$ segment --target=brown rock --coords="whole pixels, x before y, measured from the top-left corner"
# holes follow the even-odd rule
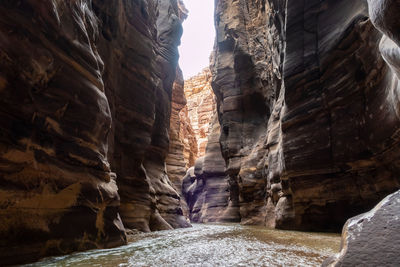
[[[400,246],[400,190],[388,196],[370,211],[355,217],[348,220],[343,228],[341,252],[335,256],[325,261],[322,266],[398,266],[400,263],[400,259],[398,251]],[[387,74],[391,79],[386,80],[386,89],[389,94],[388,98],[391,104],[396,103],[398,98],[394,97],[399,89],[400,57],[400,37],[398,17],[400,10],[400,5],[398,1],[368,1],[369,7],[369,12],[372,23],[384,34],[380,42],[379,49],[385,62],[391,67]],[[395,111],[398,117],[398,109],[395,109]]]
[[[400,187],[398,162],[398,138],[399,120],[396,68],[397,48],[393,45],[397,40],[395,31],[398,21],[395,9],[397,1],[370,1],[380,8],[384,2],[392,8],[372,16],[373,22],[394,41],[383,39],[378,47],[382,34],[374,28],[368,18],[366,1],[358,1],[245,1],[220,0],[216,2],[216,21],[217,37],[212,66],[213,80],[212,84],[215,92],[222,131],[220,138],[223,156],[227,164],[227,171],[234,186],[230,192],[238,191],[241,222],[247,224],[263,224],[274,227],[309,230],[339,230],[347,218],[369,209],[386,195]],[[390,67],[386,67],[381,54]]]
[[[0,6],[0,103],[0,261],[2,265],[33,260],[48,254],[68,253],[77,250],[113,247],[127,243],[124,230],[118,211],[120,202],[114,174],[107,158],[108,142],[112,120],[102,76],[104,65],[97,49],[98,21],[91,7],[90,1],[1,1]]]
[[[185,15],[182,3],[168,0],[124,1],[49,1],[27,1],[1,1],[0,6],[0,137],[0,263],[5,264],[34,260],[45,255],[70,253],[75,250],[111,247],[127,243],[121,219],[126,227],[144,231],[168,229],[189,225],[183,215],[178,193],[168,177],[165,162],[169,146],[168,134],[170,122],[171,98],[178,57],[177,47],[182,32],[181,21]],[[117,184],[121,200],[117,192]]]
[[[178,66],[177,72],[177,76],[174,83],[172,94],[172,100],[170,124],[169,135],[170,141],[168,155],[166,159],[167,169],[168,176],[175,188],[179,194],[184,216],[189,217],[187,205],[182,195],[181,189],[182,185],[182,180],[186,173],[188,165],[185,161],[184,154],[185,145],[181,136],[181,127],[185,128],[184,121],[181,121],[180,113],[183,108],[186,107],[186,100],[184,94],[184,86],[183,76],[181,71]]]
[[[107,95],[110,103],[114,123],[109,143],[113,145],[109,153],[111,164],[118,176],[117,182],[121,198],[120,213],[125,227],[145,231],[170,229],[189,225],[183,215],[179,195],[168,177],[165,162],[169,147],[169,135],[171,107],[171,100],[176,72],[178,57],[178,47],[182,30],[181,21],[185,16],[176,1],[164,0],[160,1],[151,1],[131,2],[119,1],[112,3],[101,1],[94,1],[94,7],[102,23],[102,33],[100,45],[100,51],[106,66],[104,76]]]
[[[238,222],[240,219],[238,201],[235,195],[231,196],[229,176],[225,173],[225,163],[222,157],[220,148],[219,139],[220,127],[215,113],[212,122],[212,128],[209,136],[204,158],[203,156],[196,161],[195,167],[189,169],[183,181],[183,193],[189,205],[190,217],[190,221],[203,223],[212,222]]]

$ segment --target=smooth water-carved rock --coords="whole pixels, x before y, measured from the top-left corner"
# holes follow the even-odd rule
[[[185,145],[181,133],[182,133],[181,128],[187,127],[184,120],[181,120],[180,112],[186,107],[186,100],[184,94],[184,82],[181,70],[178,67],[177,72],[177,76],[174,83],[172,95],[171,113],[169,135],[170,141],[168,155],[166,159],[166,164],[168,176],[170,180],[179,194],[184,217],[189,217],[187,205],[181,191],[182,185],[182,180],[186,173],[188,166],[188,164],[184,156]]]
[[[91,1],[1,1],[0,6],[0,133],[0,263],[5,264],[34,260],[48,254],[68,253],[77,250],[112,247],[126,243],[124,228],[118,213],[119,199],[115,177],[107,157],[109,136],[112,120],[102,74],[104,65],[97,48],[98,21],[91,7]]]
[[[178,192],[168,178],[165,162],[169,146],[169,131],[172,87],[176,76],[178,53],[177,48],[182,31],[181,21],[184,11],[182,3],[173,0],[113,1],[82,0],[76,1],[47,1],[1,1],[0,6],[0,94],[1,98],[0,117],[0,260],[2,264],[30,261],[51,254],[63,254],[78,250],[113,247],[126,243],[124,226],[145,231],[167,229],[189,225],[183,215]]]
[[[241,222],[251,224],[264,224],[266,219],[267,187],[267,176],[266,170],[268,151],[267,146],[268,122],[278,97],[282,82],[283,34],[284,34],[285,6],[284,1],[217,1],[215,14],[217,36],[211,68],[213,76],[212,86],[217,98],[217,107],[221,129],[221,135],[220,139],[223,157],[227,163],[227,172],[229,179],[231,197],[239,201]]]
[[[370,211],[355,217],[348,220],[343,228],[342,237],[342,247],[340,253],[324,262],[323,266],[398,266],[400,262],[398,250],[400,246],[400,190],[388,196]],[[384,84],[386,88],[387,105],[399,116],[398,108],[399,104],[398,91],[399,93],[400,48],[399,43],[400,33],[398,27],[398,15],[400,11],[400,4],[396,1],[368,1],[369,7],[369,12],[372,23],[384,34],[379,45],[379,49],[383,58],[390,68],[386,74],[386,79]],[[395,149],[392,149],[388,154],[394,153]],[[392,160],[398,156],[392,154]]]
[[[221,146],[231,183],[237,185],[241,218],[241,222],[247,224],[263,224],[277,228],[312,230],[339,230],[347,218],[369,209],[382,198],[400,187],[398,132],[399,128],[397,62],[396,32],[387,29],[395,29],[398,22],[396,12],[392,10],[372,15],[372,21],[391,39],[383,38],[381,33],[374,28],[368,17],[368,7],[366,1],[241,1],[219,0],[216,5],[216,26],[217,32],[216,47],[212,66],[213,86],[216,95],[221,127]],[[370,1],[381,9],[385,5],[394,9],[398,4],[393,1]]]
[[[398,266],[400,263],[400,257],[398,251],[400,244],[400,190],[395,193],[388,196],[378,204],[375,208],[368,212],[355,217],[348,220],[343,229],[341,251],[337,256],[327,259],[322,266]]]
[[[114,121],[109,140],[111,148],[109,154],[111,164],[118,176],[117,182],[121,199],[120,212],[125,227],[144,231],[170,229],[188,225],[181,209],[179,195],[168,177],[165,162],[169,147],[169,135],[171,107],[171,101],[178,60],[178,47],[182,31],[183,7],[174,0],[132,2],[120,1],[114,2],[94,1],[94,8],[102,24],[102,32],[99,50],[105,63],[105,71],[104,75],[106,91]]]
[[[208,137],[208,141],[204,157],[199,158],[196,162],[195,166],[189,169],[183,180],[182,190],[189,207],[190,220],[193,222],[199,222],[203,223],[212,222],[237,222],[240,220],[238,200],[235,194],[232,195],[230,191],[229,178],[225,171],[225,163],[222,157],[220,148],[219,139],[220,128],[216,114],[213,117],[211,133]]]

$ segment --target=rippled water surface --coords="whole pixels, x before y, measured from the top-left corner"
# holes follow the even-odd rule
[[[190,228],[149,233],[141,233],[129,237],[130,243],[125,246],[112,249],[96,250],[59,257],[47,258],[37,263],[26,266],[136,266],[319,266],[326,257],[338,252],[340,244],[340,236],[336,234],[326,234],[271,230],[260,227],[231,224],[229,225],[194,225]]]

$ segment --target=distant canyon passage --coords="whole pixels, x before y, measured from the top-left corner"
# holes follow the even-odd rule
[[[400,19],[399,0],[324,0],[215,0],[216,39],[209,68],[185,83],[178,62],[178,47],[182,33],[182,21],[189,15],[182,0],[137,0],[133,1],[67,0],[0,1],[0,265],[35,261],[47,255],[66,254],[80,250],[109,248],[127,244],[127,232],[169,230],[191,226],[190,222],[235,222],[272,228],[318,231],[339,231],[347,219],[370,209],[382,199],[400,188]]]

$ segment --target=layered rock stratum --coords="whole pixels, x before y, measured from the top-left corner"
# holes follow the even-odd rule
[[[195,166],[190,168],[187,172],[182,183],[182,191],[184,196],[187,201],[189,209],[190,219],[193,222],[207,223],[208,222],[236,222],[240,221],[239,209],[237,196],[237,192],[232,191],[234,187],[229,184],[229,177],[225,171],[226,167],[221,153],[219,140],[220,130],[220,126],[217,119],[217,114],[213,115],[212,124],[204,156],[197,159]]]
[[[0,169],[0,260],[2,264],[30,261],[49,254],[64,254],[77,250],[112,247],[126,243],[124,227],[147,231],[189,226],[182,212],[178,193],[168,177],[164,162],[168,152],[171,99],[176,72],[178,56],[177,48],[182,31],[181,22],[184,10],[181,2],[171,0],[115,1],[80,0],[76,1],[1,1],[0,6]]]
[[[184,86],[185,96],[187,100],[187,112],[197,145],[197,150],[196,159],[204,156],[208,140],[208,138],[211,128],[211,124],[213,116],[216,111],[216,107],[215,96],[212,90],[211,85],[212,76],[209,68],[205,68],[198,74],[186,80]]]
[[[399,19],[390,12],[399,4],[395,1],[371,1],[370,6],[372,22],[386,34],[382,40],[382,33],[373,26],[368,14],[367,1],[278,1],[246,1],[218,0],[216,4],[215,19],[217,34],[212,65],[212,85],[217,98],[217,107],[221,131],[220,141],[230,185],[231,199],[238,199],[241,223],[265,225],[285,229],[320,230],[339,230],[348,218],[369,209],[385,196],[400,187],[398,161],[400,151],[398,132],[399,128],[397,60],[396,31],[387,32],[387,28],[395,29]],[[389,3],[394,7],[381,13],[382,6]],[[392,14],[391,19],[385,21],[386,14]],[[196,206],[196,211],[204,209]]]

